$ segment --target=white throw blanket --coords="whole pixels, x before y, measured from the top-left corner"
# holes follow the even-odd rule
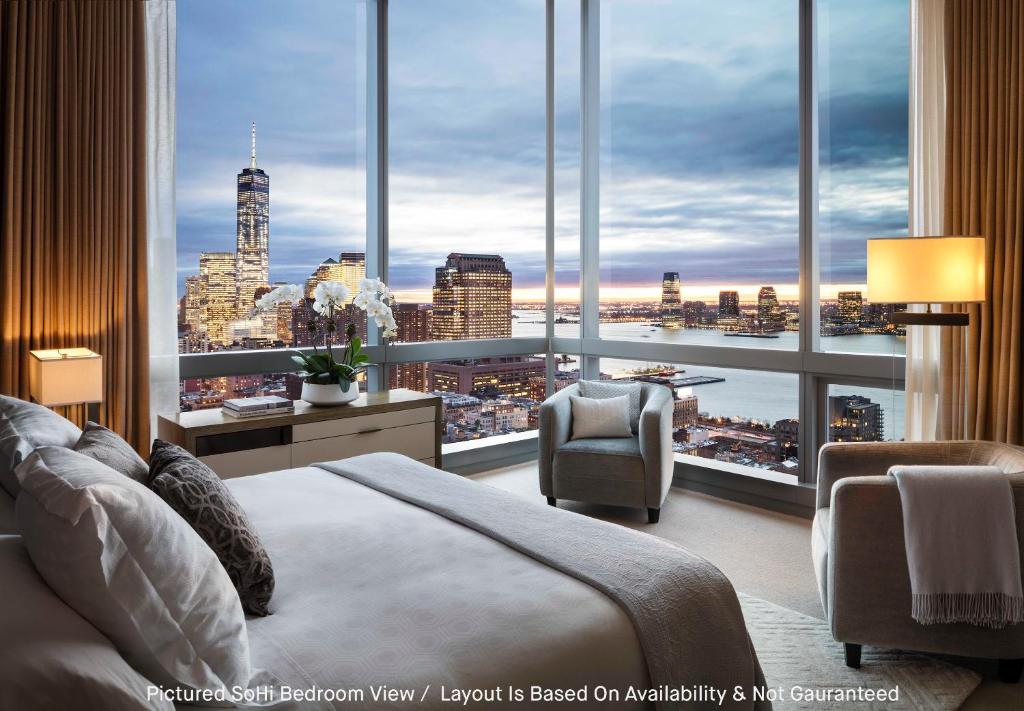
[[[912,618],[922,624],[961,622],[983,627],[1000,628],[1024,621],[1024,596],[1012,488],[1005,474],[998,467],[978,466],[893,466],[888,472],[897,479],[903,514],[905,543],[912,591]]]

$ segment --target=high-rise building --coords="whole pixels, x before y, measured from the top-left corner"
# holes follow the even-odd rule
[[[256,144],[255,123],[253,123],[250,165],[237,175],[236,231],[237,304],[236,313],[238,318],[246,318],[250,310],[254,307],[256,290],[269,285],[269,176],[256,164]]]
[[[199,278],[201,306],[201,317],[210,341],[215,344],[226,345],[232,342],[227,326],[237,315],[237,272],[236,255],[232,252],[205,252],[200,254],[199,266],[200,270]]]
[[[838,308],[840,321],[844,324],[858,324],[862,321],[863,313],[863,303],[862,292],[858,291],[844,291],[838,293]]]
[[[681,284],[678,272],[665,272],[663,276],[661,308],[662,316],[662,327],[674,329],[683,325],[682,318]]]
[[[706,305],[703,301],[687,301],[683,303],[683,318],[685,325],[690,326],[699,325],[704,316]]]
[[[500,255],[452,253],[448,257],[445,266],[436,268],[433,289],[432,334],[435,340],[451,340],[511,337],[511,298],[512,276]]]
[[[771,286],[764,286],[759,289],[758,300],[758,323],[760,330],[769,332],[785,330],[785,317],[781,310],[775,289]]]
[[[334,258],[327,258],[316,268],[306,280],[304,284],[304,294],[305,298],[310,299],[314,298],[314,290],[319,283],[327,281],[341,281],[342,273],[341,265]]]
[[[202,288],[200,275],[188,275],[185,280],[185,293],[183,299],[181,319],[183,325],[194,334],[205,332],[202,309]]]
[[[340,268],[340,277],[338,280],[345,284],[348,288],[353,297],[359,290],[360,281],[366,277],[366,260],[364,252],[341,252],[339,256],[338,264]]]
[[[673,406],[673,428],[677,429],[691,427],[695,426],[698,421],[699,405],[697,396],[693,394],[692,388],[672,388],[674,397]]]
[[[397,326],[396,340],[400,342],[420,342],[430,340],[430,307],[426,304],[406,304],[394,304],[392,308]],[[428,364],[423,362],[407,363],[391,366],[389,370],[389,387],[406,388],[419,391],[426,391],[428,387]]]
[[[884,440],[884,414],[880,405],[863,396],[855,395],[828,396],[829,431],[830,441],[842,442],[879,441]]]
[[[740,315],[738,291],[724,290],[719,292],[719,299],[718,318],[729,318],[738,319]]]
[[[545,359],[536,357],[498,357],[468,360],[433,362],[428,365],[429,391],[457,393],[465,395],[479,393],[508,397],[531,397],[530,379],[545,374]]]

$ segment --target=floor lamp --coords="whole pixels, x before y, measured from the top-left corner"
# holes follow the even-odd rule
[[[895,312],[888,321],[894,325],[948,326],[969,326],[969,312],[932,312],[932,304],[955,304],[984,302],[986,286],[985,259],[985,239],[981,237],[912,237],[908,238],[876,238],[867,240],[867,296],[871,302],[893,304],[927,304],[926,312]],[[968,354],[963,363],[966,370]]]

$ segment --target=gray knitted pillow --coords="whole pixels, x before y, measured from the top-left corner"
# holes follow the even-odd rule
[[[89,421],[73,449],[94,459],[142,484],[146,484],[149,474],[149,468],[147,464],[124,439],[114,432],[94,422]]]
[[[150,487],[195,530],[213,551],[227,572],[238,593],[243,609],[250,614],[262,616],[270,614],[268,607],[274,588],[274,575],[270,559],[247,515],[216,473],[182,448],[158,439],[154,441],[150,462]]]
[[[579,380],[579,391],[581,396],[593,399],[604,399],[629,395],[630,425],[632,430],[635,434],[639,428],[641,389],[641,384],[636,382],[622,382]]]

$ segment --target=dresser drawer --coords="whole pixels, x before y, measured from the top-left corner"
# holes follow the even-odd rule
[[[307,466],[311,463],[335,460],[375,452],[396,452],[418,460],[434,457],[436,442],[436,424],[431,416],[430,421],[351,434],[300,441],[296,438],[291,447],[291,467]],[[349,421],[364,418],[350,418]]]
[[[197,458],[209,467],[223,479],[262,473],[290,468],[291,464],[291,447],[287,445],[280,445],[202,456]]]
[[[420,407],[392,412],[350,417],[311,423],[295,425],[292,429],[292,442],[297,443],[349,435],[368,434],[378,430],[392,429],[405,426],[435,421],[435,407]]]

